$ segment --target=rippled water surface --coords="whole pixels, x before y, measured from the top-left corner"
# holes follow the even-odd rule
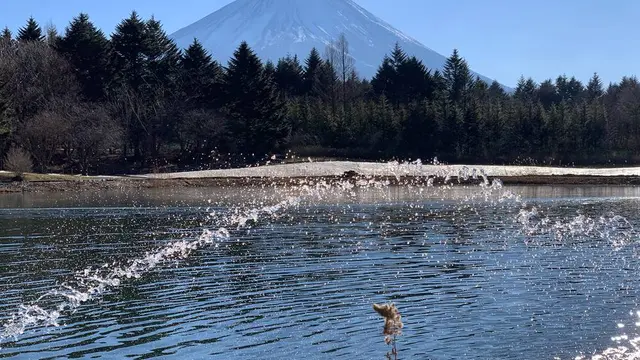
[[[328,189],[320,197],[297,189],[260,189],[222,188],[64,194],[0,195],[0,325],[0,358],[49,359],[63,358],[298,359],[384,359],[388,349],[382,334],[383,320],[372,310],[372,303],[395,302],[403,317],[404,329],[398,340],[399,359],[570,359],[608,352],[607,358],[633,359],[640,285],[637,241],[639,189],[623,187],[518,187],[489,190],[474,186],[449,188],[386,187],[362,189]],[[34,305],[48,316],[59,309],[54,319],[38,318]],[[85,290],[92,297],[80,299]]]

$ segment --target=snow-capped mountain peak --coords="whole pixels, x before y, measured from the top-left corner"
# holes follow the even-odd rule
[[[288,54],[304,59],[314,46],[323,54],[326,45],[338,38],[342,32],[348,41],[351,56],[355,59],[355,66],[360,75],[370,79],[374,75],[385,54],[389,53],[398,42],[407,54],[417,56],[429,69],[442,69],[446,58],[390,25],[351,0],[237,0],[192,24],[175,32],[172,36],[180,47],[187,48],[196,37],[212,55],[224,64],[242,41],[246,41],[261,58],[275,61]],[[488,78],[481,76],[486,81],[491,82]]]

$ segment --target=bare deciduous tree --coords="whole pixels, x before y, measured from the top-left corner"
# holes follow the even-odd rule
[[[8,151],[4,161],[4,169],[8,171],[14,172],[17,178],[22,179],[25,173],[33,171],[33,163],[31,157],[28,152],[23,149],[19,147],[13,147]]]
[[[70,130],[69,124],[64,118],[62,114],[54,110],[45,110],[32,117],[29,118],[22,123],[18,130],[17,141],[21,144],[31,153],[40,171],[47,171],[53,157],[56,152],[62,145],[65,137]]]
[[[51,107],[51,102],[66,103],[76,98],[79,91],[79,87],[68,62],[58,54],[45,43],[37,42],[25,42],[18,45],[5,46],[0,51],[0,98],[6,102],[6,106],[10,109],[15,122],[19,123]]]
[[[337,102],[337,98],[341,98],[343,115],[346,111],[349,98],[348,93],[349,81],[355,69],[354,66],[354,59],[350,54],[349,43],[344,33],[341,33],[338,38],[327,45],[325,51],[325,56],[326,60],[333,68],[336,72],[339,78],[340,84],[339,95],[338,93],[338,89],[334,86],[331,90],[333,94],[332,99]]]
[[[349,44],[344,33],[342,33],[336,41],[335,46],[337,50],[338,56],[338,63],[336,69],[341,79],[342,93],[343,111],[347,110],[346,109],[347,103],[347,83],[354,68],[354,58],[350,55]]]
[[[70,130],[68,135],[73,152],[72,151],[73,159],[78,162],[80,173],[88,175],[91,167],[95,166],[96,162],[99,158],[107,153],[109,149],[116,147],[122,136],[122,130],[118,123],[112,118],[104,108],[98,105],[88,104],[82,104],[75,107],[70,115]]]

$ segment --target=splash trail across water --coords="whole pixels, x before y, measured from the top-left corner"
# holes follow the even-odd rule
[[[331,184],[323,181],[301,180],[298,185],[287,187],[285,199],[274,204],[257,203],[248,208],[235,207],[222,214],[211,213],[209,217],[216,225],[216,230],[204,229],[198,237],[171,241],[155,250],[123,263],[113,262],[96,267],[89,267],[76,272],[71,279],[43,294],[33,301],[22,305],[7,317],[0,330],[0,343],[18,339],[25,332],[45,327],[57,327],[62,325],[64,317],[75,312],[82,305],[99,299],[129,280],[138,279],[172,261],[186,259],[196,251],[211,246],[217,247],[231,238],[230,230],[244,228],[265,218],[275,217],[305,201],[311,201],[337,195],[355,196],[356,189],[387,189],[390,182],[359,178],[353,181],[339,181]],[[555,217],[546,213],[540,206],[531,207],[518,195],[503,188],[500,179],[489,180],[482,169],[464,168],[454,173],[442,173],[430,178],[424,186],[402,185],[412,188],[418,195],[427,190],[442,194],[442,198],[448,198],[448,191],[454,188],[453,177],[459,181],[472,179],[479,180],[479,184],[471,187],[473,191],[460,200],[464,202],[480,200],[492,203],[510,203],[514,205],[515,212],[512,219],[529,241],[545,241],[554,240],[561,244],[565,241],[582,237],[593,238],[607,242],[615,249],[634,244],[638,234],[630,222],[624,217],[611,213],[598,216],[589,216],[580,213],[571,218]],[[613,337],[614,346],[590,357],[580,356],[576,360],[640,359],[640,336],[623,333]],[[396,178],[412,174],[411,166],[401,166],[397,163],[390,163],[389,168],[396,171]],[[438,177],[444,178],[444,185],[433,187],[433,180]],[[409,165],[421,166],[421,162],[417,161]],[[640,316],[634,326],[640,326]]]
[[[320,196],[323,190],[330,188],[325,184],[319,184],[315,187],[303,186],[300,191],[303,195],[288,197],[284,200],[274,205],[265,206],[244,211],[238,209],[230,216],[224,219],[224,226],[214,231],[205,229],[196,240],[181,240],[173,241],[159,249],[155,251],[147,253],[142,257],[131,260],[127,265],[119,266],[114,263],[108,263],[96,268],[90,267],[80,271],[76,272],[71,282],[64,283],[58,288],[45,293],[30,304],[24,304],[3,324],[3,328],[0,334],[0,344],[8,339],[17,340],[18,336],[30,329],[39,327],[60,326],[59,320],[66,313],[71,313],[84,303],[97,299],[108,291],[121,285],[123,281],[130,279],[137,279],[161,265],[167,261],[185,259],[193,252],[205,246],[217,246],[231,237],[227,229],[234,226],[241,227],[246,226],[248,221],[257,221],[261,217],[272,216],[280,211],[299,204],[303,197],[313,195]],[[54,304],[45,308],[42,303]]]

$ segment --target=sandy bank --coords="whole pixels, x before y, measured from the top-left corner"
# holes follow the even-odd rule
[[[531,166],[465,165],[431,165],[404,163],[379,163],[336,161],[329,162],[312,162],[263,166],[259,167],[218,170],[209,170],[189,172],[137,175],[136,178],[155,179],[221,178],[268,177],[282,178],[289,177],[313,177],[340,176],[349,171],[353,171],[362,176],[378,176],[382,177],[413,176],[425,177],[430,176],[458,176],[459,174],[478,175],[482,172],[489,177],[554,176],[606,176],[610,177],[631,176],[640,176],[640,167],[618,168],[571,168]]]
[[[435,165],[334,161],[336,162],[313,162],[272,165],[247,168],[123,176],[75,176],[51,174],[29,174],[23,182],[0,181],[0,192],[67,191],[149,188],[228,186],[261,186],[272,183],[281,185],[298,183],[303,178],[323,179],[328,181],[351,180],[363,178],[385,180],[392,184],[424,184],[432,177],[436,185],[449,181],[455,184],[460,179],[462,183],[478,183],[485,177],[490,179],[499,178],[504,184],[559,185],[640,185],[640,167],[616,168],[564,168],[560,167],[448,165]]]

